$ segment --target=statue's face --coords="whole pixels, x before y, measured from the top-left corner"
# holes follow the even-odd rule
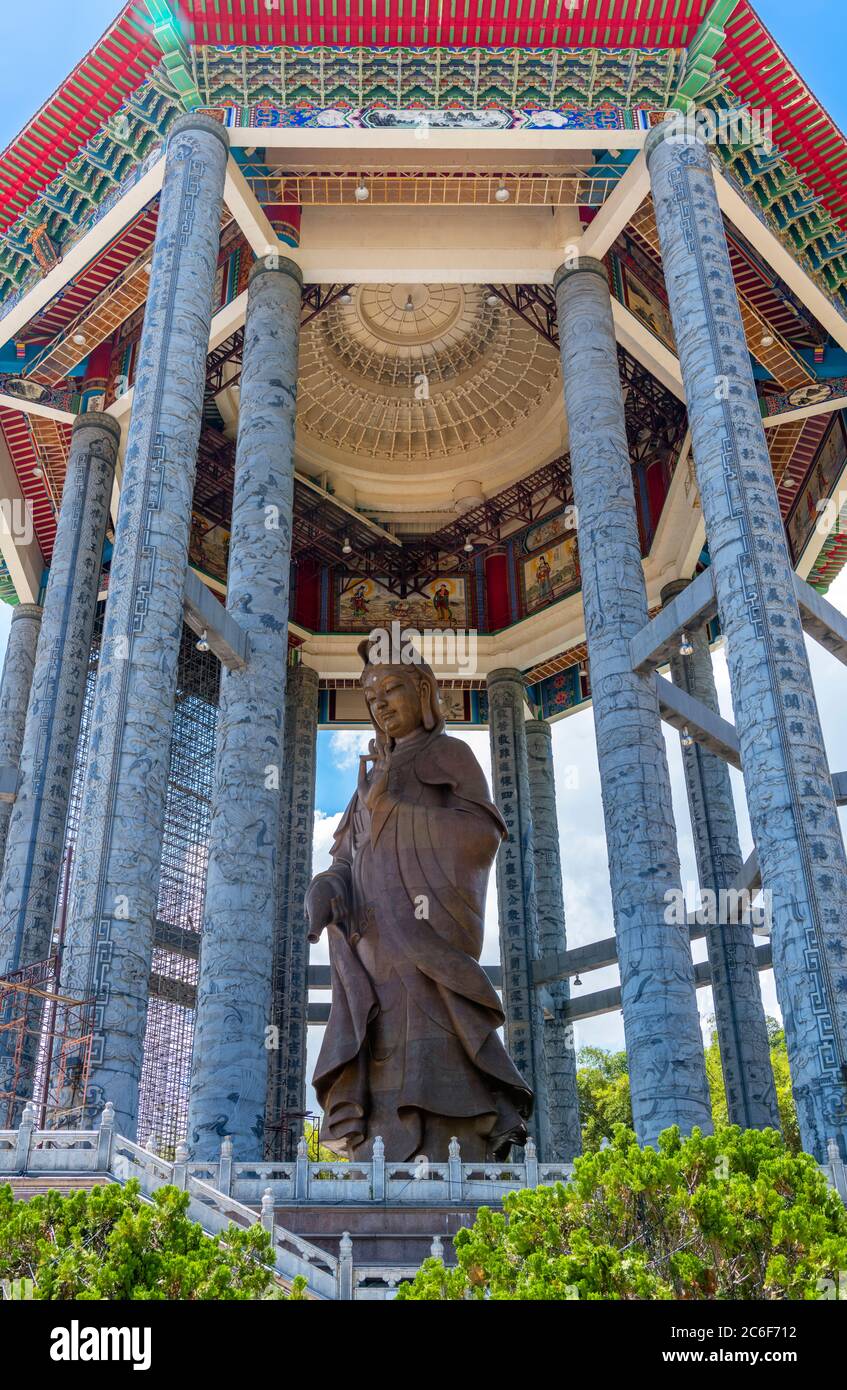
[[[423,718],[418,684],[411,672],[388,666],[369,671],[364,679],[364,691],[370,714],[380,730],[393,739],[402,738],[422,726]]]

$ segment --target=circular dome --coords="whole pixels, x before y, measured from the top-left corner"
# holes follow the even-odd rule
[[[558,382],[559,362],[555,349],[500,301],[490,305],[483,286],[382,284],[357,287],[347,305],[337,301],[302,329],[298,394],[298,432],[303,443],[310,438],[352,456],[402,465],[418,460],[457,458],[511,432],[542,405]]]

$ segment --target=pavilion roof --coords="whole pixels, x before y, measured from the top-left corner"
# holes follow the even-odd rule
[[[715,7],[714,0],[500,0],[346,0],[343,7],[330,0],[149,0],[127,0],[110,27],[0,156],[0,232],[7,230],[161,62],[164,31],[189,45],[322,45],[581,48],[590,49],[687,49]],[[755,108],[771,107],[777,145],[834,216],[847,228],[847,141],[767,31],[747,0],[741,0],[726,25],[725,42],[716,55],[717,70],[724,72],[734,94]]]

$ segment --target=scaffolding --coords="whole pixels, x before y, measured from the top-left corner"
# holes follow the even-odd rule
[[[60,956],[56,954],[0,978],[0,1128],[10,1129],[18,1127],[26,1102],[34,1101],[38,1127],[78,1128],[84,1124],[84,1102],[88,1081],[92,1036],[93,1000],[83,1001],[62,994],[59,986]]]
[[[139,1143],[154,1138],[158,1151],[166,1157],[186,1132],[190,1071],[199,963],[199,947],[205,892],[211,814],[220,665],[213,653],[197,651],[197,637],[184,626],[180,650],[164,824],[159,895],[139,1105]]]
[[[185,1134],[199,956],[199,945],[205,891],[220,667],[213,653],[198,651],[196,636],[184,626],[180,648],[164,822],[160,880],[139,1101],[138,1140],[142,1144],[153,1138],[165,1157]],[[79,826],[82,786],[89,744],[104,608],[102,602],[98,607],[66,829],[66,855],[73,853]]]

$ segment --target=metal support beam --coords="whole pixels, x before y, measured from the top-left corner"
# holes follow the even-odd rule
[[[572,1022],[580,1021],[616,1011],[621,1007],[620,986],[610,988],[570,999],[567,1012],[568,1019]],[[695,988],[699,990],[711,986],[711,968],[707,960],[694,965]],[[756,947],[756,962],[759,972],[772,968],[772,950],[769,942]]]
[[[681,731],[687,728],[692,738],[736,768],[741,768],[739,743],[733,725],[716,714],[700,701],[693,698],[680,688],[658,675],[654,675],[662,719],[673,727]]]
[[[715,617],[717,607],[712,569],[707,568],[699,575],[653,619],[629,641],[633,670],[644,675],[666,664],[679,646],[679,634],[689,628],[696,628]]]
[[[847,618],[804,580],[795,574],[794,586],[799,606],[802,625],[805,632],[843,663],[847,665]]]
[[[649,173],[642,148],[616,186],[585,230],[578,244],[578,254],[583,257],[603,258],[627,225],[650,191]]]
[[[209,648],[228,670],[241,670],[246,667],[249,657],[249,641],[248,636],[228,611],[190,567],[186,573],[184,596],[184,616],[186,624],[199,636],[205,635]]]

